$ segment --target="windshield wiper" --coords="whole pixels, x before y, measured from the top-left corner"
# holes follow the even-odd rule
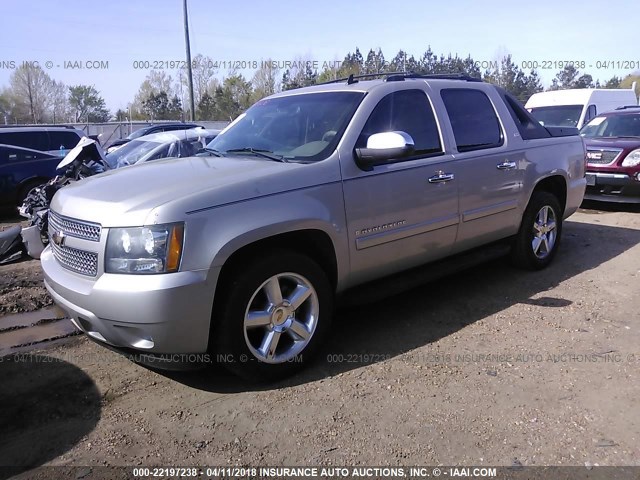
[[[221,157],[223,156],[223,154],[217,150],[210,148],[205,147],[205,148],[201,149],[210,153],[211,153],[216,156]]]
[[[260,149],[256,149],[249,147],[247,148],[239,148],[226,150],[226,153],[248,153],[275,161],[286,163],[289,163],[285,158],[274,153],[268,150]]]

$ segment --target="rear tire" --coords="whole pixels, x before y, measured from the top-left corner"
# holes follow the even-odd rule
[[[534,192],[524,213],[520,228],[514,240],[511,253],[511,261],[515,266],[531,270],[538,270],[546,267],[551,263],[557,252],[560,242],[562,230],[562,212],[557,196],[545,191]]]
[[[270,250],[253,256],[234,266],[233,270],[223,281],[222,289],[216,297],[220,307],[214,308],[212,344],[218,359],[230,371],[250,381],[273,381],[290,375],[308,365],[326,337],[333,312],[333,294],[331,286],[323,269],[307,256],[284,250]]]

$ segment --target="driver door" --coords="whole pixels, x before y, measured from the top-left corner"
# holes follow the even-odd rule
[[[353,168],[343,169],[343,183],[353,283],[359,283],[384,275],[390,274],[447,256],[452,250],[459,224],[457,171],[452,156],[444,152],[443,142],[428,95],[419,88],[392,92],[381,99],[370,115],[356,143],[355,148],[365,147],[371,134],[392,131],[403,131],[411,136],[415,144],[414,155],[375,166],[369,171]]]

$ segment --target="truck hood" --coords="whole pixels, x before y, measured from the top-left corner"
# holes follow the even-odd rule
[[[69,185],[56,192],[50,207],[59,214],[73,218],[99,223],[106,227],[115,226],[137,226],[154,223],[162,220],[157,211],[168,204],[173,204],[172,212],[179,204],[180,216],[189,211],[207,208],[298,188],[302,188],[339,179],[339,168],[332,169],[320,168],[315,164],[283,163],[252,157],[235,156],[231,157],[195,157],[157,161],[114,170]],[[175,221],[183,218],[173,218],[166,221]]]
[[[610,148],[633,149],[640,148],[640,137],[591,137],[589,138],[584,138],[585,145],[589,148],[595,148],[599,149],[604,148]]]

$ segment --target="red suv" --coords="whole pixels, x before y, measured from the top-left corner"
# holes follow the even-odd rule
[[[581,129],[580,133],[583,137],[587,148],[587,187],[584,199],[626,203],[640,203],[640,106],[625,106],[611,112],[604,113],[596,117]]]

